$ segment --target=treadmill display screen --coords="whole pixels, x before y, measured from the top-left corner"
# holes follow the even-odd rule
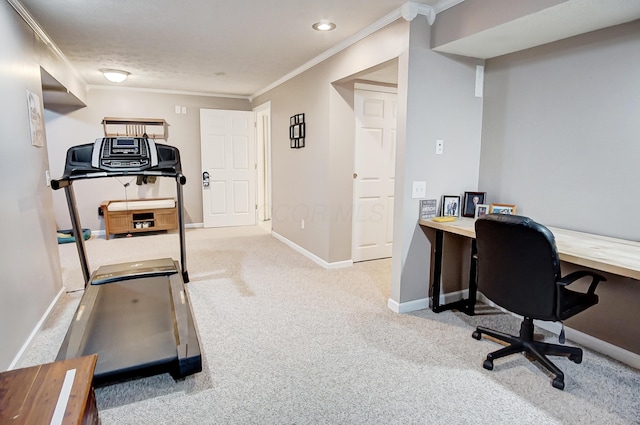
[[[138,145],[137,141],[131,138],[115,138],[113,146],[116,147],[131,147],[136,146]]]

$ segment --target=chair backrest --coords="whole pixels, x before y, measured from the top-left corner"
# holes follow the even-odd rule
[[[553,234],[544,226],[527,217],[513,215],[489,214],[477,220],[475,224],[478,259],[478,289],[487,297],[500,306],[519,315],[545,320],[557,320],[557,281],[560,277],[560,263]]]

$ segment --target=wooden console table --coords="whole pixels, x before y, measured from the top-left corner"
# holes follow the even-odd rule
[[[0,373],[0,424],[23,425],[43,424],[52,425],[78,425],[99,424],[99,420],[94,391],[92,385],[94,371],[98,355],[93,355],[4,372]]]
[[[178,218],[176,202],[174,198],[149,198],[151,199],[117,200],[105,201],[100,205],[104,215],[105,231],[105,237],[107,241],[110,234],[133,233],[166,230],[173,230],[178,228]],[[119,208],[112,208],[117,205]]]

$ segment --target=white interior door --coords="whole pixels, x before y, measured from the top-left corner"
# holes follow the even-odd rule
[[[200,114],[203,205],[203,227],[217,227],[255,225],[256,221],[255,171],[254,114],[250,111],[236,111],[201,109]]]
[[[392,253],[396,136],[397,110],[397,94],[364,90],[355,90],[356,135],[355,140],[354,205],[353,217],[352,258],[354,262],[391,257]]]

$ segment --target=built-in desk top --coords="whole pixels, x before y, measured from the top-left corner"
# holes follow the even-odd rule
[[[567,262],[622,276],[640,280],[640,242],[602,236],[552,227],[547,227],[554,235],[560,259]],[[429,219],[419,221],[419,225],[471,238],[475,238],[474,218],[458,218],[455,222],[435,222]]]

